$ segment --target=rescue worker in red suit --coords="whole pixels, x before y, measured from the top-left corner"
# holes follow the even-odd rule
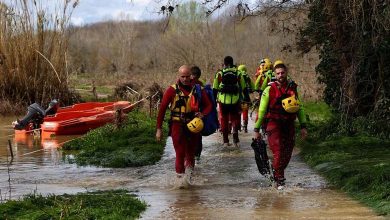
[[[241,103],[242,114],[242,118],[243,122],[242,126],[245,133],[248,133],[247,127],[248,125],[248,114],[249,108],[251,104],[250,93],[253,93],[254,85],[247,72],[247,70],[246,66],[242,64],[238,66],[238,69],[241,73],[241,75],[244,79],[246,85],[246,89],[245,89],[241,92],[243,93],[242,95],[243,99]]]
[[[216,73],[213,83],[213,91],[217,101],[219,105],[219,110],[222,117],[220,122],[223,135],[224,146],[230,146],[228,135],[229,135],[229,120],[231,121],[233,130],[233,143],[235,147],[239,147],[239,142],[238,131],[240,128],[240,116],[242,96],[242,91],[246,88],[244,79],[241,75],[240,71],[238,71],[235,65],[231,56],[226,56],[224,59],[224,68]]]
[[[271,80],[273,76],[272,67],[273,66],[271,61],[267,58],[264,58],[260,60],[260,65],[257,69],[255,74],[254,87],[254,91],[256,91],[259,93],[259,97],[256,97],[253,104],[254,104],[254,109],[257,109],[259,105],[260,101],[261,95],[263,91]],[[255,121],[257,121],[258,117],[256,111],[256,117]]]
[[[298,117],[300,123],[302,139],[305,139],[307,135],[306,124],[306,119],[303,107],[299,102],[299,96],[297,90],[297,85],[290,79],[288,79],[287,67],[282,63],[274,66],[274,70],[276,78],[276,81],[270,83],[263,92],[262,95],[258,113],[258,120],[256,121],[254,130],[256,139],[261,139],[260,127],[265,120],[266,132],[269,146],[272,152],[273,156],[272,166],[274,170],[273,173],[276,185],[280,190],[285,184],[285,170],[291,158],[294,145],[295,145],[295,129],[294,120]]]
[[[199,112],[199,108],[195,111],[191,105],[191,99],[193,98],[194,88],[194,84],[191,80],[191,75],[190,66],[184,65],[179,68],[177,83],[168,87],[163,96],[157,119],[157,126],[156,137],[157,141],[161,141],[162,137],[162,125],[167,108],[169,107],[171,111],[170,126],[170,134],[176,154],[175,167],[177,175],[177,179],[180,185],[184,185],[191,184],[191,176],[194,168],[195,162],[194,156],[195,154],[196,145],[201,137],[201,133],[193,133],[189,131],[186,124],[196,117],[201,118],[211,112],[212,104],[207,95],[203,90],[202,92],[201,99],[202,105],[204,108],[202,112]]]

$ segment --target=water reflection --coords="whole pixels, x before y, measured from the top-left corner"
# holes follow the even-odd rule
[[[80,137],[78,136],[57,136],[46,133],[40,134],[31,132],[27,133],[23,131],[14,131],[10,125],[13,119],[12,117],[2,117],[0,120],[0,126],[4,127],[0,131],[0,157],[3,161],[9,153],[8,139],[11,141],[14,158],[14,162],[18,161],[24,163],[21,161],[27,162],[31,162],[35,161],[38,165],[45,165],[45,163],[53,164],[52,163],[58,164],[61,163],[61,151],[57,150],[62,144],[69,140]]]

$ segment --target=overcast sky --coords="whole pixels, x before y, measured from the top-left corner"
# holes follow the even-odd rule
[[[75,9],[73,13],[72,19],[72,23],[76,25],[80,25],[90,23],[106,20],[116,20],[125,18],[135,20],[142,20],[154,18],[158,18],[160,16],[156,13],[159,7],[157,2],[153,0],[80,0],[79,5]]]
[[[71,23],[78,26],[108,20],[146,20],[163,18],[164,15],[158,13],[163,3],[169,2],[174,5],[177,4],[182,4],[191,0],[79,0],[79,3],[73,12],[71,19]],[[62,1],[62,5],[66,0],[34,0],[39,4],[41,9],[51,11],[55,11],[54,7],[58,7]],[[0,2],[3,2],[9,5],[15,5],[20,6],[21,0],[16,1],[14,0],[0,0]],[[32,4],[33,0],[28,0],[28,3]],[[228,2],[235,2],[240,0],[231,0]],[[202,2],[205,0],[195,0],[198,2]],[[249,0],[253,2],[257,0]],[[70,2],[73,4],[74,0]]]
[[[75,25],[80,25],[102,21],[109,20],[118,20],[122,19],[141,20],[156,19],[164,16],[158,13],[164,1],[160,0],[79,0],[79,3],[73,12],[71,22]],[[66,0],[36,0],[40,9],[51,11],[55,11],[55,8],[61,8],[61,6]],[[21,0],[0,0],[0,3],[4,3],[12,7],[21,8],[20,4]],[[33,0],[27,0],[28,4],[32,6]],[[181,3],[189,0],[179,0]],[[73,4],[74,0],[70,2]]]
[[[164,15],[158,13],[161,7],[165,3],[171,3],[172,5],[181,4],[192,0],[79,0],[79,4],[76,8],[73,14],[71,22],[75,25],[80,25],[102,21],[107,20],[119,20],[124,18],[134,20],[142,20],[155,19],[162,18]],[[245,2],[251,7],[259,0],[246,0]],[[227,4],[240,2],[240,0],[229,0]],[[194,0],[200,3],[201,2],[205,2],[205,0]],[[217,1],[215,1],[210,5],[214,5]],[[214,14],[218,15],[220,11],[218,11]],[[39,0],[42,1],[53,1],[51,0]]]

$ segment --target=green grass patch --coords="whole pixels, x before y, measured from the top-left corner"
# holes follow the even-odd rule
[[[312,120],[309,124],[309,137],[306,141],[299,143],[301,150],[301,154],[306,162],[315,169],[325,176],[330,183],[346,192],[363,203],[371,207],[380,215],[389,215],[390,211],[390,140],[369,136],[364,133],[359,133],[352,136],[348,136],[337,130],[337,121],[331,121],[334,119],[326,113],[322,117],[328,117],[327,120]],[[319,108],[306,105],[310,116],[312,108],[317,113]]]
[[[76,91],[77,89],[84,90],[88,91],[88,92],[92,90],[92,85],[90,84],[81,84],[83,83],[76,85]]]
[[[81,138],[73,140],[63,145],[62,149],[67,154],[74,154],[74,158],[69,162],[75,162],[79,165],[92,165],[104,167],[111,167],[116,168],[149,165],[153,164],[160,160],[165,146],[165,141],[159,142],[155,141],[155,134],[156,120],[151,118],[142,112],[132,111],[129,115],[123,127],[118,130],[112,123],[94,130],[88,133]],[[167,134],[167,128],[164,126],[164,134]],[[70,158],[66,156],[64,158]]]
[[[146,209],[146,204],[138,199],[132,194],[125,190],[116,190],[112,191],[99,191],[95,192],[81,193],[74,195],[70,195],[66,194],[62,195],[50,195],[46,197],[34,194],[25,196],[22,200],[16,201],[8,201],[5,203],[0,204],[0,219],[27,219],[78,219],[134,219],[139,218],[141,213]]]
[[[332,115],[331,108],[326,103],[322,102],[306,102],[308,103],[304,103],[305,112],[309,117],[309,121],[326,121],[331,119]]]

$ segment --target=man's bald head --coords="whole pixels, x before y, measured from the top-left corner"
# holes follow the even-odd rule
[[[191,82],[191,77],[190,79],[191,74],[191,70],[190,66],[186,65],[184,65],[180,67],[178,73],[178,77],[181,83],[185,85],[189,85]]]

